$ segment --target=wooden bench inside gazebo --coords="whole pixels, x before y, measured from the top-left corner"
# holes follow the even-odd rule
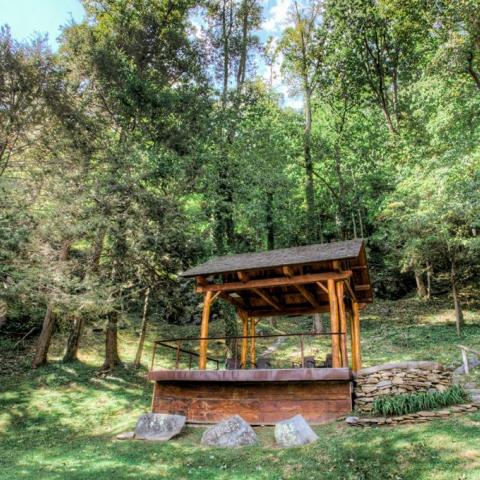
[[[148,378],[154,382],[152,412],[184,414],[191,423],[214,423],[237,413],[252,424],[271,424],[299,413],[312,423],[320,423],[348,413],[352,408],[352,373],[361,368],[360,311],[366,304],[372,302],[372,292],[363,240],[347,241],[220,257],[184,272],[182,276],[196,279],[196,291],[204,297],[199,338],[183,338],[159,340],[155,342],[152,365]],[[265,317],[310,315],[317,313],[329,313],[330,331],[321,333],[304,332],[280,335],[256,335],[256,324]],[[287,368],[273,368],[263,359],[257,358],[258,341],[281,336],[298,338],[300,355],[298,363]],[[212,303],[221,299],[234,305],[241,324],[242,335],[231,337],[208,337]],[[329,340],[329,353],[323,360],[305,356],[304,341],[306,337]],[[160,348],[169,349],[175,356],[175,369],[155,369],[155,352]],[[226,358],[216,358],[210,353],[209,344],[222,343],[230,346]],[[197,341],[198,349],[187,350],[183,345]],[[188,366],[181,368],[181,358],[188,358]]]

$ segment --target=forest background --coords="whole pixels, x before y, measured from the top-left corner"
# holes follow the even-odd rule
[[[6,24],[0,30],[0,331],[39,334],[33,365],[45,364],[52,336],[57,329],[68,332],[64,360],[76,359],[85,323],[106,324],[105,369],[118,365],[117,328],[132,317],[162,324],[182,324],[195,321],[200,307],[191,282],[180,279],[179,272],[213,256],[364,237],[376,296],[394,300],[412,292],[425,301],[436,295],[451,295],[458,334],[462,334],[462,289],[475,283],[480,272],[480,14],[477,0],[312,0],[281,2],[286,13],[283,26],[271,36],[261,0],[82,0],[86,18],[65,24],[54,52],[45,36],[17,42]],[[236,329],[232,312],[223,306],[215,312],[227,335]]]

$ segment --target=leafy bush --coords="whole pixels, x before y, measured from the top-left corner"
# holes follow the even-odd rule
[[[373,403],[373,413],[386,416],[391,415],[401,415],[443,407],[464,402],[469,399],[468,393],[461,386],[453,386],[444,392],[436,391],[431,391],[408,394],[394,395],[388,395],[377,397]]]

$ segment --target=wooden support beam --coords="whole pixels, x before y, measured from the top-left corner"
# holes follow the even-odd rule
[[[353,331],[352,340],[352,356],[354,360],[353,363],[353,370],[356,371],[360,370],[362,368],[361,351],[360,328],[359,303],[356,302],[352,302],[352,333]]]
[[[324,284],[320,282],[316,282],[316,283],[324,292],[328,294],[328,289],[327,287],[323,285]]]
[[[340,281],[336,283],[336,289],[338,302],[338,306],[340,325],[340,331],[344,333],[341,337],[340,345],[342,362],[342,367],[348,368],[347,338],[346,340],[347,325],[345,304],[344,297],[344,282]]]
[[[332,261],[333,269],[337,271],[341,271],[341,261],[337,260],[334,260]]]
[[[266,292],[263,291],[258,288],[252,288],[251,290],[253,291],[259,296],[266,302],[274,308],[279,311],[283,309],[282,308],[273,298],[273,297]]]
[[[196,289],[197,293],[204,293],[207,291],[230,291],[243,290],[255,288],[277,287],[295,285],[302,285],[331,280],[343,280],[349,278],[353,272],[349,271],[346,271],[341,273],[335,272],[326,272],[314,274],[302,275],[298,275],[290,278],[286,277],[281,277],[266,279],[256,279],[245,282],[232,282],[221,284],[216,284],[198,285]]]
[[[351,305],[347,310],[347,315],[349,323],[350,332],[351,348],[351,367],[354,372],[358,371],[357,360],[355,336],[355,332],[353,322],[353,313]]]
[[[340,368],[341,363],[340,352],[340,340],[339,335],[334,334],[339,332],[338,304],[335,284],[335,280],[329,278],[328,282],[329,300],[330,311],[331,331],[334,335],[331,336],[332,346],[332,368]]]
[[[230,293],[224,292],[220,292],[220,298],[224,299],[224,300],[229,302],[239,309],[246,311],[249,307],[247,305],[241,297],[232,297]]]
[[[202,315],[200,348],[199,357],[199,369],[206,369],[207,360],[208,340],[208,333],[210,313],[211,303],[213,292],[207,291],[204,296],[204,302]]]
[[[372,289],[370,288],[372,287],[368,284],[363,284],[359,285],[355,285],[354,289],[356,290],[354,291],[364,291]]]
[[[241,356],[240,360],[241,368],[246,368],[247,355],[248,351],[248,338],[244,338],[248,336],[249,323],[249,319],[247,313],[241,310],[236,311],[242,321],[242,337],[243,335],[241,346]]]
[[[351,287],[349,279],[348,279],[344,281],[345,285],[346,286],[351,299],[353,300],[351,301],[357,301],[356,296],[354,292]]]
[[[319,303],[312,293],[308,291],[308,289],[303,285],[295,285],[295,287],[313,307],[317,308],[321,308]],[[289,278],[291,278],[295,276],[295,275],[291,267],[285,266],[282,269],[285,275]]]
[[[249,275],[245,272],[241,271],[239,271],[238,270],[237,275],[240,280],[240,281],[245,282],[249,281],[250,279]]]
[[[277,310],[281,310],[281,306],[278,303],[271,295],[266,292],[263,291],[258,288],[252,288],[253,293],[254,292],[270,305]],[[237,274],[241,282],[246,283],[250,281],[250,278],[246,272],[239,271]]]
[[[256,329],[255,328],[256,325],[254,316],[250,319],[250,336],[253,336],[250,340],[250,362],[251,368],[254,368],[255,363],[256,359],[256,346],[255,337],[254,339]]]
[[[310,306],[308,307],[301,307],[295,306],[282,308],[282,311],[274,311],[261,309],[255,310],[251,310],[247,311],[248,317],[268,317],[274,315],[306,315],[316,313],[329,313],[330,309],[329,305],[322,305],[320,309],[315,308]]]

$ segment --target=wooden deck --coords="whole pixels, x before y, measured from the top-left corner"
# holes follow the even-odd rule
[[[352,374],[349,368],[297,368],[295,369],[270,369],[205,371],[199,370],[159,370],[150,372],[148,378],[155,382],[152,406],[152,411],[156,413],[172,413],[185,415],[189,423],[215,423],[237,414],[253,425],[265,425],[272,424],[297,414],[303,415],[309,423],[320,424],[351,412],[352,408]]]

